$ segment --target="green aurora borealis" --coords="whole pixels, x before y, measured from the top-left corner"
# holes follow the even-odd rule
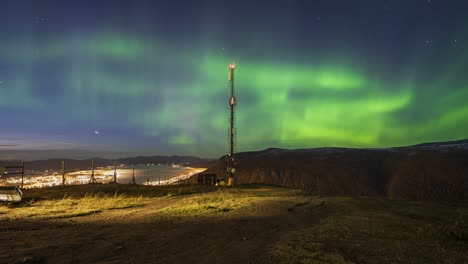
[[[21,30],[17,33],[4,34],[0,43],[0,118],[6,120],[0,132],[0,145],[15,145],[9,149],[66,149],[98,150],[123,153],[195,155],[214,158],[227,152],[228,116],[228,99],[227,64],[236,62],[237,128],[237,151],[259,150],[269,147],[304,148],[329,146],[352,147],[386,147],[467,138],[468,132],[468,64],[468,52],[464,44],[467,34],[461,26],[433,34],[429,43],[419,34],[403,39],[405,50],[391,52],[395,43],[365,51],[367,40],[352,41],[360,37],[338,32],[336,38],[305,49],[289,40],[282,42],[266,33],[255,38],[238,38],[233,42],[217,30],[200,30],[178,41],[161,33],[147,34],[105,25],[98,29],[81,29],[73,32],[55,27],[45,35],[32,33],[36,30]],[[242,28],[235,36],[260,28]],[[320,23],[326,23],[327,16],[323,13]]]

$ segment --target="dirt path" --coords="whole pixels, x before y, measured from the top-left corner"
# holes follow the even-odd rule
[[[293,196],[273,202],[261,203],[252,208],[244,208],[224,214],[217,214],[204,217],[166,216],[158,212],[163,209],[187,197],[174,197],[154,198],[144,206],[124,209],[110,210],[87,216],[60,219],[33,221],[2,221],[1,226],[0,263],[170,263],[268,263],[272,261],[267,253],[283,235],[293,230],[297,230],[313,224],[321,219],[318,214],[311,214],[309,209],[313,207],[315,202],[307,203],[311,198],[300,196]],[[270,191],[277,191],[276,187]]]

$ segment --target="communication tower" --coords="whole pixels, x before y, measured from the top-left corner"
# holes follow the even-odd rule
[[[234,151],[235,141],[235,133],[236,135],[235,126],[235,108],[236,102],[234,86],[234,76],[235,64],[231,63],[228,67],[228,78],[231,95],[229,99],[230,113],[230,119],[229,142],[229,150],[227,166],[227,171],[229,175],[228,183],[227,184],[232,186],[234,185],[235,175],[236,170],[235,169]]]

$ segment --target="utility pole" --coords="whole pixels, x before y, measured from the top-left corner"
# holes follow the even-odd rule
[[[65,162],[66,161],[62,160],[62,186],[65,186],[65,179],[66,181],[65,176]]]
[[[24,160],[22,160],[21,165],[21,178],[22,176],[21,181],[21,188],[23,188],[24,184]]]
[[[147,167],[146,172],[146,185],[149,185],[149,172]]]
[[[132,179],[130,183],[131,184],[135,185],[136,184],[135,175],[135,165],[133,164]]]
[[[230,89],[231,95],[229,101],[230,111],[230,115],[229,148],[227,171],[230,174],[227,185],[234,186],[235,182],[235,164],[234,157],[235,135],[235,113],[234,108],[235,110],[236,100],[234,90],[234,76],[235,64],[233,63],[228,65],[228,78]]]
[[[113,178],[110,183],[117,183],[117,175],[116,168],[117,170],[116,160],[114,163],[114,171]]]
[[[96,184],[97,182],[94,175],[94,160],[92,160],[92,171],[90,179],[89,184]]]

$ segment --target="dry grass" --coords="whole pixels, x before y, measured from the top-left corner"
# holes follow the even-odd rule
[[[161,209],[149,208],[159,211],[142,212],[155,227],[161,227],[169,235],[181,228],[180,235],[172,238],[178,241],[186,232],[205,235],[223,244],[233,243],[240,247],[244,244],[257,243],[265,246],[262,257],[269,263],[468,263],[468,206],[408,201],[401,201],[378,198],[324,197],[319,198],[296,190],[260,185],[240,186],[236,188],[214,188],[203,186],[154,187],[128,186],[110,186],[72,187],[31,191],[24,196],[30,197],[18,204],[0,206],[0,220],[16,219],[27,220],[70,217],[90,214],[111,209],[125,208],[159,203],[158,197],[177,196],[166,200],[170,201]],[[224,223],[235,231],[222,231],[218,237],[199,229],[207,223]],[[248,236],[243,234],[253,234],[257,237],[240,242],[226,241],[227,237]],[[193,237],[187,236],[190,241],[200,241]],[[166,230],[163,227],[179,227]],[[56,196],[60,194],[64,195],[60,199]],[[270,223],[278,229],[270,227]]]
[[[403,201],[393,201],[385,199],[345,198],[327,198],[327,213],[315,211],[316,216],[321,218],[320,223],[288,234],[282,241],[275,246],[273,253],[277,258],[277,263],[468,263],[468,208],[464,207],[448,206],[431,203]]]
[[[239,199],[235,199],[235,195],[232,191],[220,190],[214,193],[204,194],[195,194],[180,200],[174,204],[161,210],[160,212],[168,214],[185,215],[194,216],[198,216],[205,215],[213,213],[224,213],[238,208],[242,205]]]
[[[111,209],[119,209],[139,206],[143,205],[155,197],[186,195],[213,191],[214,188],[203,186],[153,186],[110,184],[99,184],[93,185],[70,186],[36,189],[28,189],[24,190],[23,202],[8,204],[0,204],[0,220],[26,219],[38,219],[61,218],[87,215]]]
[[[257,209],[262,207],[267,204],[273,202],[290,201],[303,196],[304,192],[295,190],[286,191],[282,188],[274,187],[249,186],[249,187],[232,188],[228,187],[219,189],[215,192],[194,194],[183,198],[170,206],[162,209],[160,213],[179,216],[208,216],[229,213],[233,213],[238,210],[242,209],[242,213],[251,215],[258,213]]]
[[[118,184],[90,184],[88,185],[83,185],[59,186],[48,188],[28,189],[24,190],[24,199],[28,200],[32,199],[36,200],[53,199],[60,199],[66,196],[72,198],[83,198],[85,195],[98,194],[98,193],[112,196],[116,193],[131,196],[141,196],[149,198],[153,197],[172,196],[209,192],[217,189],[210,186],[188,185],[153,186]]]
[[[120,195],[116,194],[112,196],[101,194],[86,195],[81,198],[75,198],[65,197],[61,199],[45,200],[40,200],[38,201],[32,200],[16,205],[5,206],[7,205],[0,206],[0,219],[2,220],[11,219],[37,219],[60,218],[87,215],[105,210],[126,208],[138,206],[141,206],[149,199],[141,197],[133,197],[125,195]]]

